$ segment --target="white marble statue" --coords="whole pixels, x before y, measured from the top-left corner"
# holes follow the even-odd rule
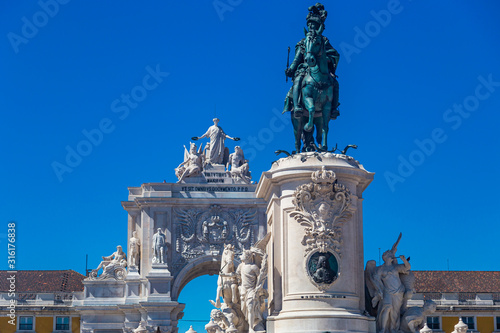
[[[217,285],[217,292],[216,301],[210,301],[217,309],[212,310],[211,315],[211,321],[218,325],[222,332],[226,333],[237,332],[243,333],[248,331],[248,327],[240,308],[240,299],[238,291],[238,281],[236,276],[234,260],[234,247],[231,243],[224,246],[223,253],[221,257],[221,265]],[[223,303],[219,302],[222,297]]]
[[[245,183],[249,184],[251,180],[251,174],[249,168],[248,160],[245,159],[243,151],[240,146],[235,146],[235,152],[229,155],[229,158],[226,166],[228,171],[230,172],[231,176],[237,180],[242,179]]]
[[[267,261],[266,246],[270,238],[269,232],[264,239],[258,242],[249,250],[244,250],[240,257],[241,262],[237,269],[236,274],[238,278],[241,310],[244,315],[249,328],[248,333],[261,332],[265,332],[265,324],[263,314],[265,311],[265,300],[268,296],[267,290],[264,289],[264,284],[267,277]]]
[[[411,307],[407,309],[402,317],[401,321],[400,330],[406,333],[416,333],[420,331],[425,325],[426,317],[430,315],[436,311],[436,303],[431,300],[426,300],[423,307]]]
[[[198,175],[202,172],[203,168],[203,155],[201,151],[202,146],[197,150],[196,144],[191,143],[189,152],[185,147],[184,161],[175,169],[175,173],[178,178],[178,184],[185,179],[185,178]]]
[[[242,315],[238,314],[236,310],[226,306],[224,303],[221,309],[213,309],[211,312],[211,322],[215,323],[219,328],[220,331],[226,333],[239,333],[248,332],[248,329],[244,321]]]
[[[109,256],[102,256],[103,261],[99,265],[96,269],[91,272],[90,277],[93,278],[105,279],[109,278],[122,279],[125,277],[125,267],[127,267],[127,259],[126,255],[123,251],[122,247],[119,244],[117,247],[117,251]],[[102,268],[103,270],[102,274],[98,278],[98,271]]]
[[[210,327],[212,332],[231,333],[246,333],[265,332],[264,313],[266,309],[265,299],[269,296],[264,288],[264,284],[267,278],[267,260],[266,247],[271,235],[269,232],[262,240],[258,242],[249,250],[244,250],[240,256],[241,262],[235,271],[234,256],[234,246],[230,244],[225,245],[221,260],[221,267],[218,281],[216,301],[210,301],[217,309],[212,310],[210,323],[206,325],[207,332]]]
[[[137,236],[137,231],[133,231],[132,237],[130,238],[129,243],[129,266],[132,267],[137,267],[139,266],[140,258],[140,240]]]
[[[221,268],[219,274],[217,285],[217,293],[215,305],[216,309],[221,307],[220,298],[222,297],[224,303],[231,307],[239,302],[238,287],[238,282],[236,277],[234,261],[234,246],[231,244],[226,244],[221,259]]]
[[[406,289],[399,274],[409,274],[411,266],[404,255],[398,256],[404,264],[398,264],[396,256],[397,247],[402,235],[400,234],[397,242],[393,245],[392,249],[384,252],[382,256],[384,263],[383,265],[376,267],[376,263],[372,260],[367,263],[365,273],[367,288],[372,299],[371,303],[376,310],[376,319],[377,333],[391,333],[396,332],[400,329],[401,309],[403,305]]]
[[[210,146],[207,152],[206,161],[207,164],[219,164],[226,165],[228,156],[228,151],[225,146],[225,139],[227,138],[236,141],[240,138],[233,138],[226,134],[220,126],[218,126],[219,121],[218,117],[213,119],[214,124],[208,128],[207,132],[200,137],[193,137],[192,139],[196,140],[204,138],[210,138]]]
[[[153,235],[152,242],[153,257],[152,262],[154,264],[164,264],[165,262],[166,241],[166,237],[164,233],[162,232],[161,228],[158,228],[156,233]]]

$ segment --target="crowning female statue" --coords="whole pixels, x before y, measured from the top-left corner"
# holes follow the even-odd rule
[[[230,139],[234,141],[239,141],[239,138],[233,138],[226,134],[220,126],[218,126],[219,121],[218,117],[213,119],[214,124],[208,128],[207,132],[200,137],[194,137],[191,139],[196,140],[204,138],[210,138],[209,149],[209,153],[206,157],[206,164],[221,164],[226,165],[229,154],[229,150],[225,146],[225,140],[226,138]]]
[[[327,13],[322,4],[318,3],[308,8],[306,37],[297,43],[295,50],[295,57],[290,67],[286,69],[285,74],[293,79],[293,85],[287,95],[285,101],[284,112],[291,111],[293,115],[292,119],[294,127],[296,153],[301,152],[301,140],[305,141],[302,150],[327,150],[328,123],[330,119],[335,119],[339,116],[338,105],[338,84],[335,73],[339,59],[339,54],[330,44],[327,38],[321,35],[325,28],[325,21]],[[316,135],[317,147],[314,143],[312,132],[314,124],[317,131]]]

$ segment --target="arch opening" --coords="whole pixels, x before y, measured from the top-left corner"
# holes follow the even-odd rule
[[[204,326],[210,321],[210,313],[214,308],[208,300],[215,300],[217,288],[217,282],[220,265],[220,261],[214,259],[214,257],[210,257],[209,260],[199,260],[188,265],[180,272],[174,284],[173,294],[180,303],[184,303],[185,305],[183,318],[178,321],[178,333],[183,333],[189,330],[191,325],[196,332],[205,332]]]

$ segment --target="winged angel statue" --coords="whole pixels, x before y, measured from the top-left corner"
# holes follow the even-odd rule
[[[175,173],[178,178],[178,183],[183,181],[187,177],[199,175],[203,169],[204,159],[204,155],[202,152],[202,144],[197,151],[196,143],[191,143],[189,152],[184,146],[185,151],[184,154],[184,161],[175,169]]]
[[[368,291],[367,300],[372,302],[366,306],[376,318],[377,333],[391,333],[400,332],[401,320],[406,311],[407,302],[414,293],[414,274],[410,271],[409,256],[407,260],[403,254],[398,257],[403,263],[399,264],[396,255],[397,248],[402,236],[400,232],[398,239],[391,249],[384,252],[382,256],[384,263],[380,266],[376,266],[375,260],[371,260],[367,262],[365,270],[365,278],[366,286]]]

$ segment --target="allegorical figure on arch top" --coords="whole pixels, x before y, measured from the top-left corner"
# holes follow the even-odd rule
[[[209,150],[206,154],[206,164],[220,164],[224,165],[227,163],[229,156],[229,150],[225,146],[225,138],[230,139],[234,141],[239,141],[240,139],[236,137],[235,138],[231,137],[225,133],[223,129],[218,125],[219,121],[218,117],[213,119],[214,125],[209,127],[206,133],[199,137],[192,137],[193,140],[198,140],[204,138],[209,138]]]
[[[339,101],[339,86],[335,74],[339,59],[339,53],[333,48],[328,40],[323,34],[327,12],[322,4],[318,3],[308,8],[306,36],[296,44],[293,63],[285,71],[286,77],[293,77],[293,84],[285,98],[284,113],[289,111],[293,113],[294,130],[296,139],[296,151],[300,152],[300,140],[304,139],[304,150],[309,150],[315,144],[311,133],[316,125],[318,146],[315,150],[327,150],[326,135],[328,131],[328,120],[335,119],[340,115],[338,109]],[[307,117],[311,112],[315,117]],[[308,136],[306,139],[301,136]]]
[[[195,143],[192,143],[191,142],[189,152],[185,147],[184,160],[175,170],[175,173],[178,178],[178,183],[182,182],[185,178],[200,175],[203,170],[203,159],[204,155],[202,153],[201,148],[202,150],[201,144],[198,150]]]
[[[251,180],[251,173],[249,170],[249,160],[245,159],[243,151],[240,146],[235,146],[235,152],[229,155],[229,158],[227,164],[227,171],[229,171],[232,177],[237,180],[241,180],[245,183],[250,184]]]

